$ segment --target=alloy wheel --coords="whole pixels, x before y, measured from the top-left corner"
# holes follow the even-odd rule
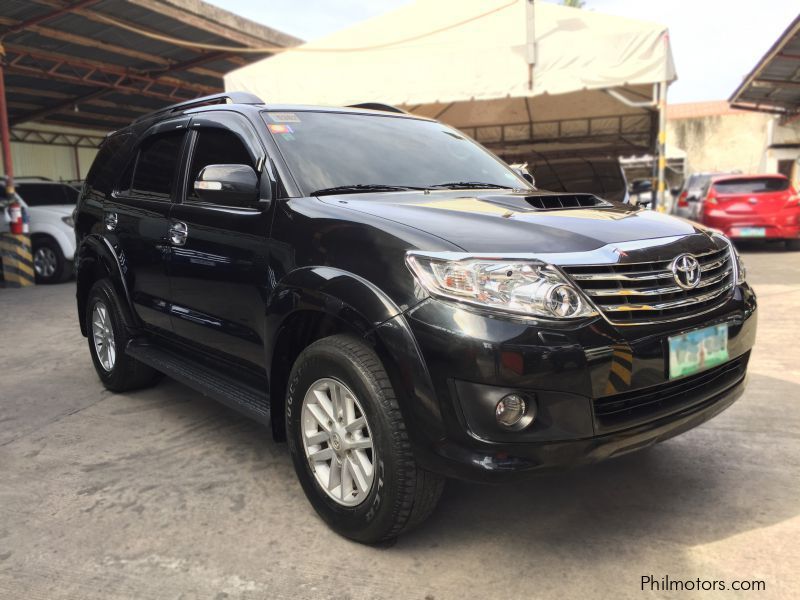
[[[301,431],[303,447],[311,469],[318,484],[327,495],[340,505],[351,507],[359,505],[366,499],[373,485],[375,458],[372,437],[363,408],[353,392],[339,380],[324,378],[313,383],[305,394],[301,412]]]
[[[34,254],[34,268],[36,273],[41,277],[48,278],[53,276],[57,267],[58,260],[54,250],[46,246],[37,248]]]
[[[116,357],[116,351],[114,335],[110,319],[109,312],[105,304],[101,301],[97,301],[94,306],[92,313],[92,333],[94,345],[97,357],[103,369],[109,372],[113,369]]]

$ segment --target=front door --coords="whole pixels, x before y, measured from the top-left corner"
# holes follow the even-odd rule
[[[106,202],[104,212],[106,235],[118,251],[120,263],[132,296],[135,311],[148,328],[168,332],[172,330],[169,306],[169,278],[168,274],[170,250],[167,238],[170,212],[176,195],[178,174],[188,119],[183,119],[160,124],[146,135],[123,174],[111,200]]]
[[[258,173],[264,161],[265,151],[250,123],[240,115],[225,111],[212,111],[193,118],[190,132],[188,166],[180,199],[171,213],[171,227],[178,229],[178,239],[173,240],[171,263],[171,302],[172,322],[175,333],[196,348],[260,367],[264,367],[264,298],[268,291],[267,242],[272,211],[267,210],[256,201],[249,205],[227,205],[202,202],[194,191],[193,183],[204,166],[215,164],[243,164],[251,166]]]

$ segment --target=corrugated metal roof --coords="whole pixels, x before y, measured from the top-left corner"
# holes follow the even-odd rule
[[[784,114],[794,114],[800,112],[800,14],[784,32],[731,96],[730,101],[734,107]]]
[[[222,75],[236,68],[270,55],[267,51],[254,53],[186,47],[175,40],[234,48],[292,47],[301,40],[198,0],[5,0],[0,3],[0,42],[5,50],[5,79],[11,127],[28,122],[36,122],[106,130],[119,128],[139,116],[168,104],[223,91]],[[153,39],[144,33],[156,34],[168,39]]]

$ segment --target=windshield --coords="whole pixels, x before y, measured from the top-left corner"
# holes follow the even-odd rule
[[[525,188],[531,187],[493,155],[455,130],[436,122],[390,116],[306,111],[264,113],[263,117],[284,158],[305,195],[313,195],[317,192],[345,187],[354,192],[373,186],[376,191],[386,187],[413,188],[427,188],[444,184],[461,184],[465,187],[479,187],[482,183],[490,187]]]
[[[774,177],[764,177],[760,178],[751,178],[731,179],[714,183],[714,188],[719,195],[734,194],[748,194],[778,192],[787,190],[789,186],[788,180],[784,178]]]

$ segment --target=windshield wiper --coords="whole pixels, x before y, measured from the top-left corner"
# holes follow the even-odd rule
[[[357,193],[367,191],[397,191],[424,190],[428,188],[409,186],[401,186],[382,184],[351,184],[322,189],[314,191],[311,195],[316,196],[336,194]]]
[[[513,189],[513,187],[504,185],[490,183],[470,181],[462,181],[460,182],[452,182],[433,185],[429,186],[431,188],[465,189],[495,188],[504,189]]]

